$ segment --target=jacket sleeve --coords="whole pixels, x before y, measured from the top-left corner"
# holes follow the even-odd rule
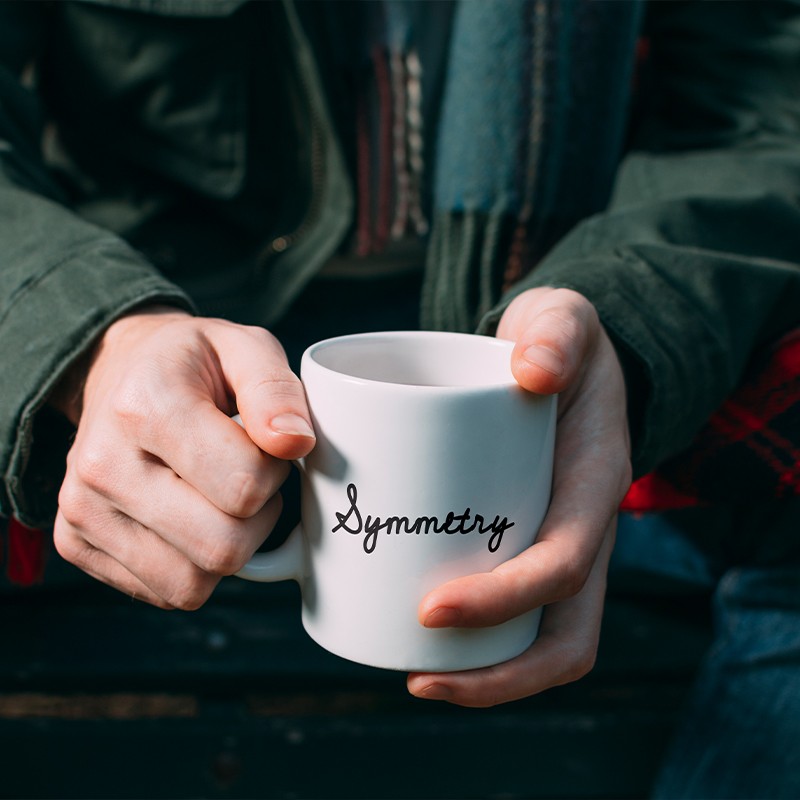
[[[685,445],[736,384],[752,351],[800,323],[800,5],[796,2],[726,3],[653,3],[647,15],[652,46],[652,83],[648,91],[647,113],[637,127],[633,147],[620,166],[608,210],[581,223],[557,245],[527,278],[517,285],[482,324],[488,330],[514,296],[533,286],[567,287],[589,297],[622,357],[628,382],[629,403],[639,421],[634,425],[634,475],[639,476]]]
[[[1,3],[0,10],[0,516],[14,515],[27,526],[42,527],[53,520],[72,428],[45,404],[48,394],[66,370],[113,320],[140,304],[162,302],[191,309],[190,300],[121,239],[80,219],[67,208],[61,191],[41,160],[40,147],[44,113],[35,91],[24,86],[20,76],[35,55],[41,4]]]

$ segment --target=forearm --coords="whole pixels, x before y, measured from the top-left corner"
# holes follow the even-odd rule
[[[651,56],[641,76],[642,86],[632,153],[619,168],[614,194],[606,212],[583,222],[536,267],[482,324],[488,330],[512,297],[527,288],[543,285],[573,288],[592,300],[623,359],[627,377],[634,380],[632,411],[641,403],[642,423],[633,451],[637,475],[688,443],[696,430],[735,385],[750,354],[757,346],[800,323],[800,205],[800,117],[797,112],[800,3],[791,0],[767,3],[650,3],[644,32],[651,43]]]
[[[617,194],[608,211],[579,225],[503,303],[523,290],[542,285],[574,289],[591,300],[615,343],[633,357],[646,382],[642,426],[634,448],[634,473],[641,474],[684,445],[735,385],[751,352],[761,344],[800,323],[800,210],[792,196],[800,186],[800,155],[782,148],[738,154],[714,153],[664,156],[632,155],[620,171]]]
[[[61,206],[25,190],[9,187],[0,189],[0,236],[4,249],[4,261],[0,276],[0,346],[4,354],[0,366],[0,468],[5,479],[0,499],[0,514],[14,514],[27,524],[37,526],[49,522],[55,513],[55,490],[42,494],[28,468],[31,463],[39,463],[42,455],[32,458],[34,418],[56,385],[115,319],[146,303],[168,303],[190,310],[190,301],[121,239],[81,220]],[[60,457],[60,449],[54,448],[54,457]]]

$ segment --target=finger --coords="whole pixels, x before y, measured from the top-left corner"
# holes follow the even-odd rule
[[[309,453],[316,441],[303,387],[299,379],[291,370],[282,347],[272,335],[260,328],[219,324],[209,328],[208,337],[219,358],[220,364],[233,393],[247,434],[264,451],[279,458],[289,460],[299,458]]]
[[[486,707],[530,696],[549,688],[576,680],[588,673],[594,665],[600,633],[608,564],[613,544],[616,520],[613,519],[590,576],[581,592],[574,597],[545,608],[538,637],[531,647],[515,659],[487,668],[454,673],[411,673],[406,684],[410,692],[419,698],[444,700],[464,706]]]
[[[146,420],[132,420],[129,413],[125,419],[135,423],[128,428],[140,448],[159,459],[224,513],[235,517],[246,518],[256,513],[279,488],[289,474],[291,464],[261,450],[242,428],[216,407],[211,400],[192,396],[182,400],[184,393],[177,392],[172,395],[172,405],[158,413],[156,424],[143,424]],[[115,471],[109,461],[115,459],[115,453],[106,447],[96,458],[99,463],[92,464],[88,474],[98,476],[100,482]]]
[[[565,390],[575,379],[588,353],[596,344],[600,329],[599,319],[593,305],[582,295],[567,289],[542,289],[524,293],[515,299],[504,314],[503,323],[498,330],[498,336],[516,341],[511,360],[512,371],[517,382],[527,390],[541,394],[552,394]]]
[[[436,588],[423,599],[418,609],[419,621],[427,627],[484,627],[499,624],[534,608],[571,597],[581,590],[595,562],[606,528],[616,512],[629,484],[630,465],[623,435],[617,428],[588,435],[582,428],[582,415],[565,420],[557,435],[552,501],[534,545],[487,573],[480,573],[457,579]],[[571,442],[588,440],[591,444],[573,448]],[[607,477],[598,481],[598,475]]]
[[[86,545],[110,558],[140,581],[165,603],[173,607],[189,610],[199,608],[209,597],[221,577],[204,571],[162,538],[110,506],[102,497],[87,492],[77,493],[70,490],[69,482],[65,481],[59,499],[59,513],[85,544],[80,552],[74,553],[79,560],[86,561],[89,557]],[[119,570],[113,570],[106,558],[92,554],[94,561],[91,568],[102,572],[106,579],[119,580]]]
[[[107,554],[89,544],[64,518],[60,511],[57,516],[54,531],[54,544],[58,553],[67,561],[73,564],[94,578],[131,597],[165,609],[174,608]]]
[[[279,493],[274,493],[258,512],[245,519],[231,517],[220,511],[168,468],[157,464],[146,466],[148,493],[147,502],[143,503],[140,495],[130,492],[115,499],[115,505],[120,511],[163,539],[204,571],[218,576],[231,575],[240,570],[273,529],[282,509],[282,499]]]
[[[98,527],[83,528],[70,523],[82,540],[96,551],[100,552],[107,558],[95,557],[96,568],[105,567],[104,576],[118,578],[119,572],[113,570],[107,559],[129,572],[167,605],[184,610],[194,610],[200,607],[210,596],[221,577],[204,571],[156,534],[121,514],[106,509],[95,518],[103,521],[102,534],[98,535]]]
[[[167,467],[156,462],[147,463],[131,458],[125,468],[126,482],[115,486],[113,492],[101,495],[102,488],[88,489],[80,483],[72,472],[68,473],[59,496],[60,508],[66,520],[80,531],[88,541],[109,554],[158,592],[171,572],[164,566],[172,563],[177,554],[193,563],[202,571],[217,576],[232,574],[241,569],[275,525],[283,504],[280,495],[276,493],[252,518],[240,519],[227,516]],[[143,537],[154,536],[169,546],[167,551],[154,543],[149,551],[133,550],[130,545],[140,529]],[[164,578],[157,577],[165,571]]]

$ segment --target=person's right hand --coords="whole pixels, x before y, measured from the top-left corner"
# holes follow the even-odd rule
[[[221,576],[236,573],[246,562],[275,525],[282,503],[278,490],[289,472],[289,460],[308,455],[315,441],[302,384],[289,368],[282,346],[265,330],[212,319],[195,318],[175,309],[148,309],[119,319],[105,332],[86,374],[81,403],[64,408],[78,426],[60,495],[53,540],[60,555],[86,572],[128,594],[164,608],[196,609],[207,600]],[[244,430],[229,416],[239,410]]]

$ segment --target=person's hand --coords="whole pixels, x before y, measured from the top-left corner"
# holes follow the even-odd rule
[[[512,370],[520,386],[540,394],[560,393],[551,504],[535,544],[515,558],[488,572],[454,580],[428,593],[417,610],[421,624],[434,628],[457,626],[474,628],[496,625],[545,604],[539,635],[532,647],[516,658],[493,667],[456,673],[412,673],[408,679],[409,692],[421,698],[440,699],[467,706],[488,706],[528,696],[581,677],[593,667],[598,643],[608,563],[613,544],[617,510],[632,480],[624,378],[617,355],[591,304],[581,295],[565,289],[540,288],[527,291],[514,300],[501,319],[496,336],[517,342],[512,355]]]
[[[282,346],[265,330],[212,319],[195,318],[174,309],[149,309],[120,319],[106,331],[82,380],[68,379],[52,401],[79,425],[60,494],[53,539],[60,555],[84,571],[130,595],[165,608],[195,609],[205,602],[222,576],[234,573],[244,565],[275,524],[282,505],[278,489],[289,472],[289,461],[310,453],[315,441],[302,384],[289,368]],[[245,430],[229,417],[238,409]]]

